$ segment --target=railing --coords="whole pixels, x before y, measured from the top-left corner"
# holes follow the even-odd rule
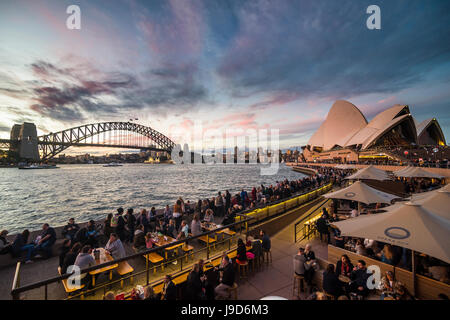
[[[209,237],[212,234],[224,229],[239,227],[239,231],[233,236],[227,238],[223,237],[222,241],[217,241],[212,245],[207,241],[206,246],[191,253],[187,253],[168,260],[163,262],[165,266],[176,260],[180,261],[180,271],[183,271],[183,267],[187,265],[182,263],[186,257],[206,251],[206,259],[210,259],[211,250],[211,246],[218,246],[228,241],[228,250],[231,250],[231,241],[237,237],[242,236],[243,230],[247,233],[249,226],[255,225],[266,219],[283,213],[293,208],[316,198],[331,189],[331,183],[320,186],[317,189],[274,202],[270,203],[263,208],[251,209],[238,213],[234,223],[209,231],[158,247],[139,252],[135,254],[81,270],[80,274],[86,273],[125,261],[144,256],[153,252],[159,251],[163,251],[167,248],[205,236]],[[20,262],[17,267],[13,285],[11,292],[13,299],[20,299],[20,295],[25,292],[44,287],[44,299],[48,299],[48,286],[69,278],[73,274],[66,274],[41,281],[20,287],[19,281],[20,273]],[[99,285],[92,289],[81,291],[70,298],[82,297],[86,294],[102,289],[106,292],[106,288],[125,280],[145,274],[146,279],[145,281],[146,285],[150,285],[150,272],[159,266],[154,266],[149,268],[149,263],[146,263],[145,269],[106,283]],[[253,223],[248,222],[253,221]]]
[[[209,231],[204,232],[196,236],[191,236],[182,240],[179,240],[162,246],[146,250],[121,258],[80,270],[80,274],[88,273],[92,271],[130,260],[135,258],[142,257],[153,252],[159,251],[163,251],[167,248],[188,242],[204,236],[210,237],[209,235],[224,229],[240,226],[239,230],[235,236],[238,234],[242,235],[243,226],[247,226],[248,221],[253,219],[248,217],[243,220]],[[13,299],[20,299],[20,295],[25,292],[39,288],[44,287],[44,299],[48,300],[48,286],[61,281],[67,279],[73,275],[73,274],[66,274],[51,278],[41,281],[20,287],[17,280],[14,283],[11,293]],[[90,290],[85,290],[73,296],[75,297],[82,296],[119,282],[141,274],[146,274],[146,284],[149,284],[150,273],[156,266],[149,268],[147,263],[145,270],[122,277],[119,280],[107,283],[102,286],[97,286]],[[210,259],[211,247],[212,245],[207,240],[207,246],[194,252],[194,254],[202,251],[206,251],[206,259]],[[189,253],[186,254],[179,256],[174,259],[165,261],[166,265],[173,262],[175,260],[180,260],[181,271],[183,267],[183,260]],[[19,269],[20,265],[19,264],[16,270],[15,279],[19,279],[20,270]],[[229,238],[221,242],[229,242],[231,247],[231,242]]]
[[[295,243],[296,243],[310,237],[311,234],[315,232],[315,228],[307,230],[305,229],[306,227],[305,222],[312,216],[317,215],[318,212],[322,209],[323,205],[329,201],[329,199],[325,199],[327,200],[322,201],[318,206],[307,215],[301,218],[294,226],[294,235]],[[299,234],[303,234],[303,237],[300,237]]]

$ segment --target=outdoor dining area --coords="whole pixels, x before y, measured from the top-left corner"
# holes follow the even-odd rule
[[[346,178],[351,183],[347,187],[325,195],[324,197],[333,200],[335,204],[340,202],[353,203],[353,209],[348,213],[339,213],[334,204],[330,207],[334,217],[330,217],[322,213],[314,218],[319,233],[328,233],[328,261],[338,262],[343,255],[350,256],[354,262],[361,260],[379,267],[381,271],[380,277],[387,277],[386,272],[391,271],[390,277],[395,277],[404,284],[411,296],[421,299],[437,299],[439,295],[448,297],[450,293],[450,248],[449,244],[450,228],[450,185],[442,183],[444,177],[438,176],[421,168],[411,167],[390,173],[370,166]],[[370,186],[366,183],[372,180],[381,181],[393,180],[397,178],[414,179],[438,179],[440,188],[404,197],[382,191]],[[325,219],[328,228],[321,227],[318,221]],[[375,205],[376,210],[367,210],[364,206]],[[342,282],[350,280],[342,278]]]

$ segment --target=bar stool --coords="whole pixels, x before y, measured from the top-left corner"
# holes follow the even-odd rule
[[[233,300],[237,300],[237,296],[238,292],[237,291],[238,287],[237,283],[234,283],[232,287],[227,289],[229,293],[231,298],[232,296]]]
[[[264,259],[266,262],[268,266],[269,264],[269,257],[270,259],[270,263],[272,263],[272,257],[271,250],[265,251],[267,250],[263,250]]]
[[[293,296],[301,297],[300,296],[300,292],[304,292],[304,276],[302,275],[298,275],[295,273],[294,272],[294,277],[293,292]]]
[[[236,259],[236,263],[238,264],[238,269],[239,277],[242,278],[247,278],[248,268],[248,261],[245,261],[243,262]]]

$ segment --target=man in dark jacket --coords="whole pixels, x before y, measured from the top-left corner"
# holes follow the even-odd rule
[[[235,278],[235,274],[233,266],[228,256],[224,256],[222,260],[222,267],[217,269],[217,271],[223,271],[222,280],[221,278],[220,283],[215,289],[216,297],[220,299],[220,298],[225,299],[229,297],[229,289],[233,286]]]
[[[115,228],[115,232],[119,237],[122,242],[123,242],[126,240],[125,227],[125,221],[122,215],[124,211],[123,208],[120,208],[116,211],[118,211],[118,213],[115,217],[117,220],[117,225]]]
[[[367,271],[366,264],[364,260],[358,260],[357,266],[352,272],[350,277],[352,281],[349,284],[349,291],[357,294],[363,296],[367,296],[369,292],[369,290],[367,286],[367,281],[370,275]]]
[[[326,215],[324,213],[316,222],[316,226],[318,231],[320,234],[320,240],[322,241],[323,236],[327,237],[326,238],[327,243],[330,243],[330,236],[328,228],[328,224],[326,219]]]
[[[270,251],[271,247],[271,242],[269,237],[265,232],[264,230],[260,230],[260,235],[262,242],[262,247],[265,252]]]

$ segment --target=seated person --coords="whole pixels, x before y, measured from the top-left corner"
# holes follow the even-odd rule
[[[213,210],[209,209],[207,209],[205,213],[205,215],[203,219],[206,222],[214,222],[214,219]]]
[[[63,237],[67,239],[73,240],[75,236],[75,235],[80,228],[75,222],[75,220],[74,218],[70,218],[68,223],[61,232]]]
[[[221,268],[215,268],[216,271],[221,271],[222,275],[219,281],[220,283],[215,289],[215,293],[217,298],[221,299],[225,299],[229,297],[229,289],[233,286],[235,278],[235,274],[233,266],[228,256],[224,255],[222,259]]]
[[[239,238],[238,241],[237,253],[236,258],[236,262],[239,263],[243,264],[247,262],[247,254],[246,247],[242,239]]]
[[[145,236],[145,240],[146,248],[149,249],[153,248],[154,242],[152,238],[152,235],[149,231]]]
[[[2,230],[0,234],[0,254],[6,254],[11,253],[12,247],[11,243],[8,242],[6,238],[8,231],[6,230]]]
[[[170,218],[169,223],[166,228],[166,232],[165,235],[172,238],[174,237],[177,230],[176,227],[175,219],[171,219]]]
[[[98,247],[98,238],[100,234],[98,231],[94,220],[90,220],[88,223],[86,230],[86,239],[85,244],[87,244],[94,248]]]
[[[348,288],[350,292],[355,293],[364,297],[368,295],[369,291],[369,290],[367,286],[367,281],[370,275],[367,271],[366,264],[364,260],[358,260],[357,267],[355,267],[350,276],[351,281],[348,285]]]
[[[76,258],[74,265],[79,267],[81,271],[82,270],[92,266],[96,265],[95,259],[94,258],[91,253],[92,253],[92,249],[89,245],[85,245],[81,250],[81,251]],[[82,285],[83,284],[87,284],[89,289],[91,286],[91,277],[86,273],[84,273],[80,275]],[[72,271],[70,267],[70,265],[65,272],[71,273]]]
[[[333,264],[329,264],[326,270],[323,274],[323,280],[322,284],[323,290],[327,293],[332,295],[336,298],[340,296],[344,293],[343,287],[345,286],[345,283],[339,280],[339,279],[335,272]]]
[[[134,234],[133,245],[133,249],[136,251],[140,251],[145,249],[146,247],[146,241],[144,231],[144,227],[141,223],[136,229],[135,233]]]
[[[396,294],[395,289],[396,285],[398,281],[396,281],[394,275],[392,271],[388,271],[384,274],[386,275],[381,279],[380,288],[382,292],[381,296],[380,297],[381,300],[384,300],[384,298],[389,296],[394,298]]]
[[[294,271],[296,275],[303,276],[305,275],[306,265],[306,258],[304,254],[304,250],[303,248],[299,248],[299,250],[297,254],[295,255],[293,260],[294,266]]]
[[[336,274],[337,276],[342,275],[348,277],[350,277],[352,272],[354,268],[353,264],[350,261],[349,257],[346,255],[342,255],[340,260],[337,262],[336,267]]]
[[[179,240],[184,239],[189,237],[189,228],[186,221],[184,220],[181,222],[181,226],[179,234],[178,234],[176,239]]]
[[[105,247],[105,250],[109,252],[109,253],[114,259],[118,259],[122,258],[126,256],[126,253],[122,243],[117,234],[113,233],[110,236],[110,238]]]
[[[157,230],[155,231],[162,234],[166,234],[166,225],[164,221],[164,219],[159,219],[157,223],[155,229]]]
[[[42,226],[43,233],[42,231],[42,233],[39,240],[37,242],[37,246],[33,249],[36,251],[41,251],[45,254],[44,255],[45,258],[49,258],[52,254],[52,249],[53,245],[56,241],[56,235],[55,230],[46,223]],[[39,254],[35,256],[36,258],[41,257]]]

